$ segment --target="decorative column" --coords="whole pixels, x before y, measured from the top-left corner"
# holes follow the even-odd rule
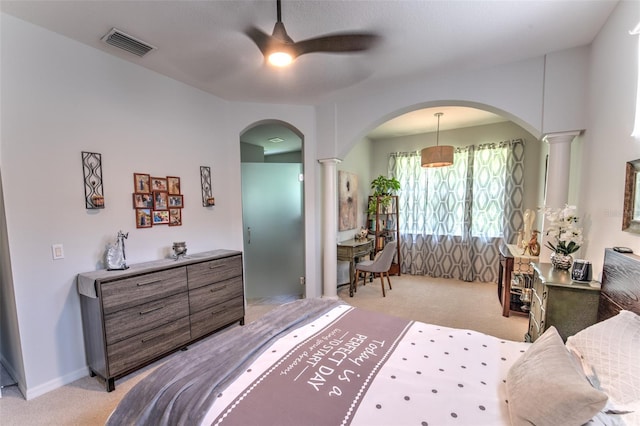
[[[548,134],[543,137],[543,141],[549,144],[549,150],[545,194],[545,206],[553,208],[562,208],[568,201],[568,195],[570,171],[571,153],[571,143],[576,136],[580,135],[581,131],[568,131]],[[546,239],[544,230],[545,226],[543,217],[541,240],[541,251],[540,260],[544,262],[549,261],[551,250],[545,247]]]
[[[323,196],[323,215],[322,238],[323,245],[322,249],[323,257],[323,298],[337,299],[337,237],[336,233],[337,227],[337,192],[336,165],[342,161],[334,158],[318,160],[322,167],[323,181],[323,188],[322,192]]]

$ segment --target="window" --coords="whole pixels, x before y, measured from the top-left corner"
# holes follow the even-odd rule
[[[509,150],[511,143],[488,144],[472,147],[457,148],[454,154],[454,164],[449,167],[423,169],[420,165],[420,153],[395,153],[390,164],[391,172],[401,183],[400,203],[402,218],[400,222],[401,234],[414,234],[463,236],[467,228],[472,237],[498,238],[503,236]],[[465,222],[465,215],[469,215],[469,219]]]

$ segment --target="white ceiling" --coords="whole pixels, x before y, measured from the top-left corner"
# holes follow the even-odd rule
[[[415,76],[489,66],[540,56],[550,52],[590,44],[615,6],[615,0],[282,0],[282,19],[290,36],[296,41],[336,32],[371,31],[381,35],[381,42],[371,51],[346,54],[315,53],[301,56],[288,69],[275,69],[265,65],[260,51],[243,32],[251,24],[270,34],[276,19],[276,0],[144,1],[127,0],[43,1],[26,0],[14,1],[1,0],[0,10],[228,100],[311,105],[329,100],[344,88],[364,90]],[[113,26],[158,48],[141,58],[103,43],[101,39]],[[450,110],[441,120],[441,128],[455,121],[455,110]],[[436,123],[430,110],[425,118],[416,121],[421,125]],[[392,129],[405,134],[411,131]]]

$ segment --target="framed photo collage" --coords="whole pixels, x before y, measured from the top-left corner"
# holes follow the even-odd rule
[[[184,198],[181,193],[180,178],[175,176],[155,177],[141,173],[133,173],[134,180],[133,205],[136,216],[136,228],[148,228],[159,225],[178,226],[182,226],[182,209],[184,205]]]

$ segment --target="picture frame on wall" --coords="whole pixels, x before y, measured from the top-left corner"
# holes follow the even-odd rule
[[[148,228],[152,226],[152,218],[151,209],[147,208],[140,209],[136,209],[136,228]]]
[[[180,178],[175,176],[167,176],[167,190],[169,195],[177,195],[181,193],[180,182]]]
[[[182,209],[178,208],[170,208],[169,211],[169,226],[181,226],[182,224]]]
[[[151,177],[151,190],[154,191],[167,191],[168,189],[167,182],[167,178],[165,177]]]
[[[134,181],[134,185],[135,193],[147,193],[147,194],[151,192],[150,187],[151,189],[150,182],[150,174],[134,173],[133,175]]]
[[[169,211],[167,210],[161,210],[159,211],[153,210],[153,225],[168,224],[169,224]]]
[[[153,208],[153,198],[152,194],[140,193],[133,193],[133,208],[144,208],[149,209]]]
[[[184,200],[183,195],[168,195],[168,207],[171,208],[183,208],[183,207]]]
[[[154,191],[153,194],[153,209],[156,210],[167,210],[168,206],[168,193],[165,191]]]

